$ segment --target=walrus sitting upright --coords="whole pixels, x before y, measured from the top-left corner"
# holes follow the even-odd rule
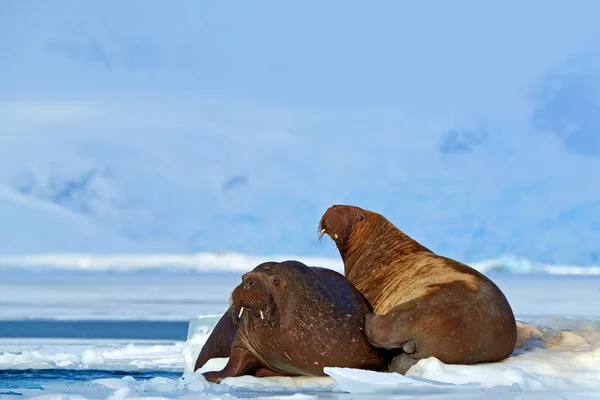
[[[386,369],[388,361],[385,357],[385,352],[370,345],[365,333],[365,315],[372,310],[364,296],[341,273],[325,268],[309,267],[299,261],[264,262],[242,276],[242,283],[233,290],[230,307],[219,323],[219,334],[210,337],[198,358],[195,370],[215,354],[230,354],[229,361],[222,371],[209,371],[203,374],[208,381],[219,382],[224,378],[251,374],[258,376],[325,376],[324,367],[343,367],[367,369],[381,371]],[[224,318],[233,319],[233,324],[228,323]]]
[[[320,237],[327,233],[335,243],[343,260],[345,276],[366,296],[374,311],[366,316],[366,330],[370,343],[377,347],[399,351],[399,355],[393,359],[389,369],[403,374],[420,359],[432,356],[447,364],[470,364],[499,361],[509,356],[515,347],[517,335],[516,321],[509,303],[499,288],[488,278],[474,269],[457,261],[438,255],[409,237],[380,214],[357,207],[345,205],[335,205],[326,210],[319,223]]]

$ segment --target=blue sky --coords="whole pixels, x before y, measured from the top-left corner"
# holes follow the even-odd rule
[[[302,2],[259,1],[255,2],[135,1],[80,2],[75,0],[50,2],[24,0],[2,4],[0,33],[7,39],[0,44],[3,56],[2,73],[3,97],[89,97],[118,96],[120,92],[162,90],[192,92],[266,105],[314,109],[358,106],[372,108],[400,107],[411,112],[440,112],[476,113],[493,108],[504,109],[509,101],[527,96],[540,76],[595,45],[600,31],[595,16],[600,5],[592,0],[579,2],[545,1],[483,3],[474,1],[433,2],[407,2],[381,1],[375,6],[356,1]]]
[[[509,233],[520,228],[527,243],[535,241],[545,229],[551,238],[540,244],[535,257],[558,244],[565,226],[585,231],[590,242],[600,237],[599,229],[588,221],[597,214],[598,190],[595,178],[600,153],[599,58],[600,42],[599,3],[594,1],[416,2],[381,1],[375,4],[355,1],[302,2],[116,1],[20,1],[0,4],[0,168],[0,180],[40,200],[57,202],[57,194],[88,176],[99,177],[59,206],[91,218],[131,237],[153,236],[205,250],[226,248],[260,252],[314,252],[312,230],[325,206],[337,202],[350,202],[382,211],[401,227],[436,249],[453,252],[458,240],[469,241],[482,224],[502,237],[477,238],[487,249],[477,257],[511,252],[527,255],[528,244],[515,244]],[[552,260],[583,260],[574,249],[569,255],[553,255]],[[494,208],[472,204],[470,197],[495,204]],[[534,199],[523,200],[522,187],[534,193]],[[455,254],[470,255],[472,243]]]
[[[286,126],[299,120],[306,125],[324,116],[334,120],[340,135],[356,137],[364,132],[352,133],[356,114],[395,125],[405,115],[422,126],[433,123],[464,125],[531,122],[535,104],[550,75],[571,70],[582,76],[579,89],[572,84],[575,97],[597,80],[597,53],[600,28],[594,17],[600,5],[590,0],[569,4],[557,1],[484,3],[472,1],[436,2],[379,2],[376,7],[362,2],[214,2],[174,1],[86,2],[58,0],[51,3],[25,0],[1,4],[0,22],[0,51],[5,61],[0,66],[0,101],[9,102],[0,109],[14,124],[31,123],[32,115],[71,122],[89,118],[99,122],[139,125],[142,120],[171,129],[198,125],[197,110],[210,108],[210,115],[223,114],[225,119],[242,109],[256,118]],[[424,135],[408,123],[401,135],[410,140]],[[273,138],[267,135],[259,140],[263,144]]]

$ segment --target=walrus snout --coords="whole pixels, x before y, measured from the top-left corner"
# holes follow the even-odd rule
[[[253,288],[259,284],[258,286],[265,286],[262,281],[263,281],[263,276],[262,278],[261,273],[253,272],[248,272],[242,276],[242,288],[245,292]],[[266,287],[262,288],[266,290]]]
[[[245,310],[254,312],[263,320],[267,319],[272,312],[273,306],[273,298],[267,282],[268,276],[260,272],[250,272],[242,275],[242,283],[232,292],[232,302],[237,318],[241,320]]]
[[[255,285],[255,281],[252,279],[245,279],[242,286],[243,288],[243,290],[248,290]]]

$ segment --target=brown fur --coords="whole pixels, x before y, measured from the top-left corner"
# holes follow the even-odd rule
[[[334,205],[325,212],[318,226],[322,236],[325,232],[335,241],[344,263],[345,276],[362,292],[373,307],[374,313],[367,316],[367,332],[370,342],[376,346],[391,349],[408,349],[392,363],[391,369],[403,373],[421,358],[434,356],[447,363],[465,363],[497,361],[508,356],[514,348],[516,340],[516,323],[510,305],[498,287],[484,275],[462,263],[436,254],[405,234],[380,214],[352,206]]]
[[[251,374],[258,376],[296,376],[300,375],[325,376],[323,368],[328,366],[383,370],[387,364],[384,353],[370,345],[365,333],[365,315],[372,310],[365,298],[343,275],[328,269],[308,266],[296,261],[287,261],[280,263],[270,262],[261,264],[252,271],[244,274],[242,283],[233,290],[230,310],[222,318],[232,318],[237,325],[235,336],[231,344],[230,358],[224,370],[203,373],[208,381],[218,382],[227,377]],[[214,346],[214,341],[207,344],[211,350]],[[238,315],[243,306],[244,310],[240,319]]]

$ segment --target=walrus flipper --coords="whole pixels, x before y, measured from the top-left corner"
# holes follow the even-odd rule
[[[231,309],[228,309],[223,315],[211,333],[198,356],[195,364],[194,371],[200,369],[209,360],[215,358],[223,358],[230,357],[233,343],[239,326],[237,320],[235,320]]]
[[[234,347],[231,352],[231,355],[224,369],[220,371],[211,371],[203,373],[203,375],[207,381],[219,383],[224,379],[228,377],[238,377],[244,375],[248,372],[256,369],[259,365],[258,361],[245,349],[238,347]]]

